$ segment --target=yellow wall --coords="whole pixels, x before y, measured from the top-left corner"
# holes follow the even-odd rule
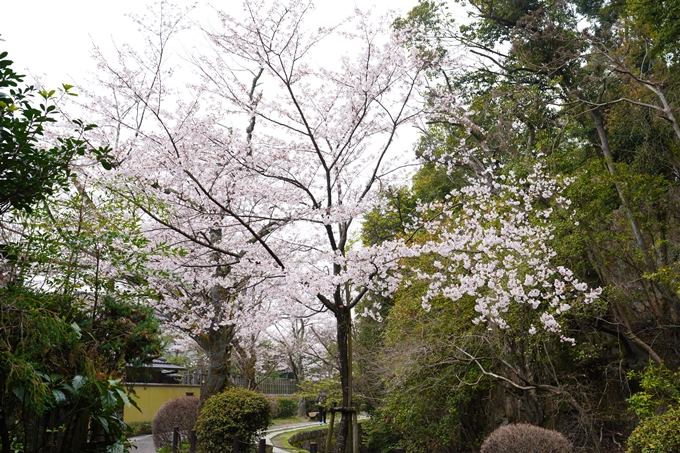
[[[133,407],[124,407],[124,421],[127,423],[145,421],[151,421],[158,410],[165,402],[175,397],[186,396],[187,393],[193,393],[195,397],[200,397],[200,386],[184,385],[158,384],[137,384],[133,387],[135,394],[132,396],[142,412]]]

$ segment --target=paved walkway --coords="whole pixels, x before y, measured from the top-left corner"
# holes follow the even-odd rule
[[[273,445],[273,453],[290,453],[281,447],[278,442],[274,442],[272,439],[280,434],[308,427],[320,427],[319,422],[301,422],[297,423],[285,424],[280,425],[276,425],[272,426],[265,436],[268,445]]]
[[[299,422],[297,423],[291,423],[275,425],[272,426],[265,436],[268,445],[274,445],[273,453],[289,453],[278,445],[273,444],[272,438],[280,434],[308,427],[319,427],[319,422]],[[137,448],[136,450],[130,450],[134,453],[156,453],[153,442],[153,438],[152,435],[141,435],[130,439]]]
[[[154,448],[153,439],[152,435],[148,434],[150,435],[145,435],[134,437],[130,439],[137,449],[131,449],[131,452],[136,453],[156,453],[156,449]]]

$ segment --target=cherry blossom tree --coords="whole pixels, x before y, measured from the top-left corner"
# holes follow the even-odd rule
[[[375,21],[360,12],[341,27],[309,31],[303,24],[313,5],[295,0],[288,5],[245,2],[245,21],[219,12],[222,30],[206,32],[214,51],[191,55],[203,79],[180,92],[171,88],[172,71],[167,62],[170,38],[181,29],[180,15],[170,12],[167,4],[162,2],[158,25],[140,22],[155,34],[145,54],[123,46],[115,64],[99,54],[103,82],[111,94],[102,96],[96,109],[103,113],[113,133],[108,139],[118,152],[118,192],[134,201],[155,222],[148,232],[152,239],[185,249],[183,259],[158,264],[175,270],[183,283],[168,286],[161,309],[177,325],[191,332],[210,357],[211,375],[225,373],[227,337],[267,296],[270,317],[282,312],[295,316],[295,310],[330,311],[336,319],[343,392],[340,449],[344,449],[352,403],[348,343],[352,308],[362,299],[378,270],[374,255],[349,250],[351,225],[373,204],[401,166],[396,133],[420,114],[418,91],[423,65],[389,32],[387,19]],[[336,51],[349,44],[353,54],[339,56],[333,70],[319,61],[324,52]],[[228,122],[242,126],[240,132]]]
[[[352,412],[350,332],[352,309],[367,292],[380,267],[374,254],[358,253],[349,249],[349,233],[353,222],[369,208],[400,163],[394,154],[396,131],[419,114],[419,99],[416,95],[423,67],[383,26],[358,13],[354,21],[357,31],[344,31],[341,37],[360,42],[360,48],[353,57],[341,56],[337,70],[321,66],[314,59],[316,44],[336,36],[333,29],[308,32],[301,24],[311,5],[297,1],[289,9],[277,4],[270,9],[261,4],[246,4],[246,13],[250,20],[244,23],[222,14],[223,31],[209,33],[216,49],[228,58],[197,58],[214,93],[251,116],[243,145],[229,149],[231,161],[239,161],[244,172],[255,185],[267,189],[256,196],[265,210],[258,215],[262,218],[280,223],[281,227],[268,235],[266,243],[258,234],[253,237],[270,255],[270,262],[285,281],[281,287],[289,299],[322,311],[329,310],[336,318],[340,374],[343,393],[339,451],[344,451]],[[252,67],[253,82],[244,83],[231,62],[234,58],[244,67]]]

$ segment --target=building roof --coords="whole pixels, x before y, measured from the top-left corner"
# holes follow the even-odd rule
[[[156,358],[158,359],[153,359],[151,363],[145,363],[140,366],[143,367],[159,368],[167,370],[184,370],[188,368],[179,365],[175,365],[170,363],[166,360],[162,358]],[[130,363],[125,366],[134,367]]]

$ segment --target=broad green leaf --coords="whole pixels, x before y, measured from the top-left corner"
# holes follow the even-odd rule
[[[78,390],[83,387],[86,382],[87,378],[81,375],[77,375],[73,378],[72,383],[72,385],[74,389]]]
[[[116,387],[115,390],[118,394],[121,400],[122,400],[126,407],[130,407],[131,405],[131,400],[123,389]]]
[[[111,410],[115,409],[117,405],[117,401],[114,392],[108,389],[104,389],[106,390],[101,394],[101,399],[102,405],[105,410]]]
[[[96,418],[99,422],[106,433],[109,433],[109,424],[107,419],[103,416],[97,416]]]
[[[56,389],[55,389],[51,391],[53,395],[57,404],[62,404],[60,403],[66,402],[67,399],[63,391]]]

